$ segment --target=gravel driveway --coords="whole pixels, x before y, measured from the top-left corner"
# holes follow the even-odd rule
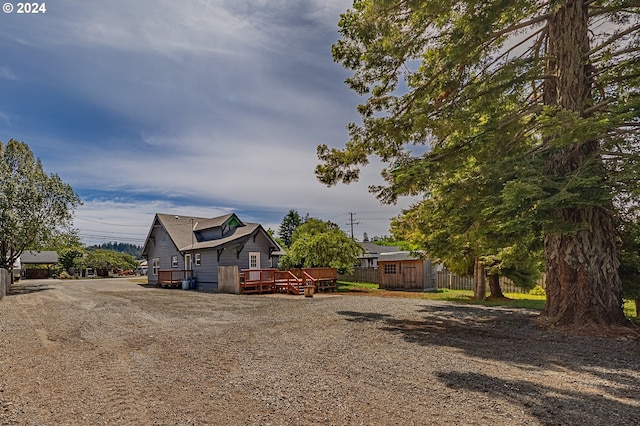
[[[535,312],[498,308],[487,308],[403,298],[357,297],[347,295],[285,296],[241,296],[150,288],[125,279],[76,281],[25,281],[0,302],[0,425],[34,425],[428,425],[633,425],[640,419],[640,343],[638,339],[578,337],[537,329],[532,322]]]

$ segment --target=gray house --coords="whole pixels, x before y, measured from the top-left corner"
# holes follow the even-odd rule
[[[360,245],[363,249],[364,253],[359,257],[361,263],[357,266],[364,268],[378,268],[378,260],[381,254],[384,253],[395,252],[399,251],[399,248],[395,246],[384,246],[369,242],[361,242]]]
[[[284,254],[282,249],[260,224],[243,222],[233,213],[218,217],[208,218],[162,214],[156,214],[142,251],[142,256],[148,260],[148,283],[154,285],[163,284],[169,281],[175,283],[184,278],[194,277],[197,289],[210,290],[218,290],[218,266],[236,266],[240,269],[263,269],[277,266],[278,257]]]

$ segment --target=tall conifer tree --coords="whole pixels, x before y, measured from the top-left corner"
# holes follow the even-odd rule
[[[355,0],[352,8],[342,15],[339,25],[342,38],[333,46],[334,59],[355,72],[346,82],[367,100],[359,107],[363,124],[349,124],[350,140],[342,150],[321,145],[317,152],[322,163],[316,168],[317,177],[327,185],[358,180],[360,166],[367,165],[370,155],[376,155],[389,165],[382,173],[389,185],[372,189],[383,202],[394,202],[399,196],[412,195],[464,198],[453,183],[461,174],[491,183],[490,204],[479,205],[484,231],[505,234],[540,230],[544,241],[548,299],[543,315],[550,323],[573,325],[611,325],[624,323],[621,284],[618,269],[616,222],[619,213],[632,211],[637,205],[639,164],[638,133],[640,126],[640,59],[639,51],[640,7],[638,0],[480,1],[408,0]],[[426,154],[415,154],[414,145],[427,145]]]

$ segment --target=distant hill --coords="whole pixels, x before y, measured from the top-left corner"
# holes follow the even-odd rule
[[[115,251],[124,253],[132,255],[137,259],[141,259],[142,246],[126,243],[111,242],[107,243],[103,243],[99,245],[95,245],[87,247],[87,250],[102,249]]]

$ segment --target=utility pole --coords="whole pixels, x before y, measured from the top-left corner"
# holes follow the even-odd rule
[[[349,213],[350,217],[349,223],[346,224],[349,225],[350,225],[351,235],[351,239],[354,240],[355,240],[354,235],[354,225],[356,225],[360,223],[361,222],[356,222],[354,221],[354,217],[355,213]]]

